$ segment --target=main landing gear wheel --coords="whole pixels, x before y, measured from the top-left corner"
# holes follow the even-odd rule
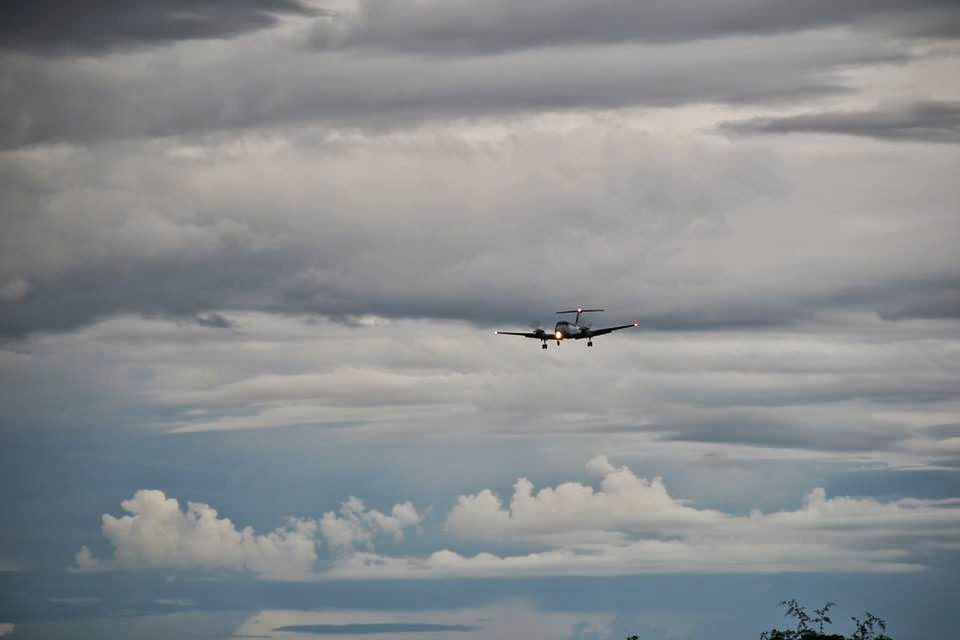
[[[544,342],[542,345],[542,349],[547,349],[548,347],[548,345]]]
[[[591,341],[588,341],[587,345],[588,347],[592,347],[593,345],[592,339]]]

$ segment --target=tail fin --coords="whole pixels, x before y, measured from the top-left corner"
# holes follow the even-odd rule
[[[578,307],[577,309],[558,311],[555,313],[559,314],[563,314],[576,313],[576,318],[574,324],[578,325],[582,314],[592,312],[601,312],[605,309],[586,309]]]

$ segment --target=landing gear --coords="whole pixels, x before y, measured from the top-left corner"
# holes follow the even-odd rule
[[[548,348],[548,344],[547,346],[546,342],[543,342],[542,347],[544,350]]]
[[[592,348],[593,344],[592,340],[588,340],[587,346]]]

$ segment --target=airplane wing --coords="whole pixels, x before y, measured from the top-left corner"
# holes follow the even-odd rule
[[[519,332],[499,331],[495,332],[499,335],[515,335],[530,338],[542,339],[550,336],[545,331],[541,330],[538,332]]]
[[[577,336],[577,339],[592,337],[608,334],[621,329],[634,327],[638,327],[640,323],[633,323],[629,324],[597,329],[590,329],[588,334],[579,336]]]

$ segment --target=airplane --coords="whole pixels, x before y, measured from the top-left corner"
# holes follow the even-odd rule
[[[542,340],[542,349],[548,349],[547,340],[555,340],[559,347],[562,340],[569,339],[577,340],[588,339],[587,346],[592,348],[593,344],[592,338],[601,335],[605,335],[624,328],[638,327],[640,323],[634,323],[597,329],[592,329],[588,326],[579,324],[582,315],[586,313],[605,311],[602,309],[586,309],[577,307],[577,309],[558,311],[557,314],[576,314],[575,320],[571,322],[564,320],[558,321],[555,325],[554,330],[551,334],[540,327],[531,332],[496,331],[496,335],[513,335]]]

